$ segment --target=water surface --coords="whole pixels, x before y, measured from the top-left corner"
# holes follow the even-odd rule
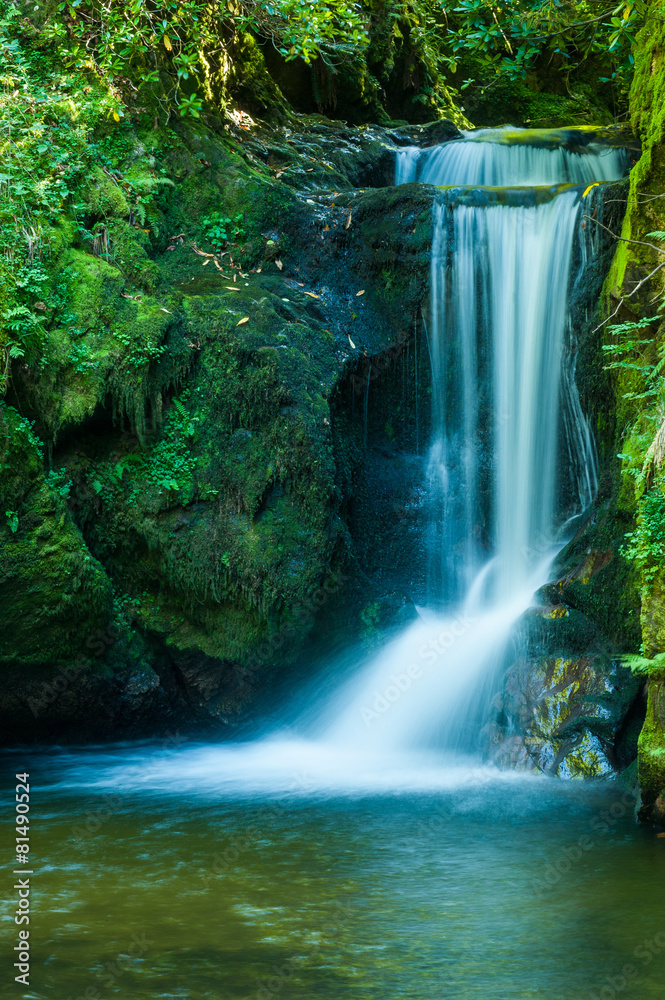
[[[359,761],[343,780],[348,761],[303,743],[271,741],[243,746],[134,747],[51,755],[5,756],[5,770],[28,767],[32,775],[33,961],[29,997],[66,999],[70,997],[182,998],[204,1000],[283,997],[291,1000],[498,999],[609,1000],[607,975],[619,984],[624,964],[633,964],[636,976],[618,995],[644,1000],[663,997],[665,949],[643,947],[657,935],[665,946],[665,842],[632,821],[630,798],[611,786],[569,783],[422,758]],[[13,937],[13,907],[4,905],[6,941]]]

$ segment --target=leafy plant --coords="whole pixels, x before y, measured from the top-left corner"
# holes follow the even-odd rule
[[[140,497],[150,493],[161,495],[165,493],[170,494],[169,499],[177,497],[181,503],[189,503],[195,493],[195,482],[194,477],[197,461],[191,450],[191,445],[196,433],[198,417],[191,414],[188,408],[190,393],[186,390],[178,399],[174,399],[172,407],[166,419],[162,436],[146,453],[133,453],[126,455],[117,462],[105,462],[97,467],[95,478],[91,482],[94,492],[103,498],[123,489],[127,505],[135,505]]]
[[[653,316],[610,326],[607,331],[616,338],[616,343],[602,345],[603,352],[613,359],[604,366],[606,370],[622,370],[636,373],[643,387],[640,392],[630,391],[623,394],[623,398],[636,400],[657,397],[661,394],[662,375],[665,364],[665,349],[661,348],[658,352],[659,356],[655,363],[648,362],[644,356],[644,350],[652,345],[652,338],[642,338],[636,335],[662,322],[662,315]]]
[[[665,664],[665,653],[660,653],[650,659],[636,654],[626,654],[621,657],[621,661],[623,665],[629,668],[634,675],[647,675],[661,669]]]
[[[11,532],[14,534],[17,532],[19,525],[19,520],[18,513],[13,510],[6,510],[5,513],[7,520],[7,524]]]
[[[220,252],[230,242],[234,242],[244,237],[245,233],[241,226],[243,219],[242,214],[238,214],[232,219],[217,212],[202,218],[203,234],[205,239],[213,248],[216,252]]]
[[[69,496],[72,485],[72,480],[67,478],[67,472],[64,467],[59,470],[51,470],[46,477],[47,484],[49,488],[55,491],[60,497],[65,498]]]
[[[73,40],[72,59],[80,67],[92,58],[99,73],[115,86],[116,102],[108,114],[118,122],[126,111],[121,88],[123,81],[132,80],[136,93],[148,87],[157,95],[168,117],[174,109],[182,116],[199,117],[203,109],[203,93],[212,76],[223,75],[230,60],[230,48],[241,33],[250,31],[271,42],[287,60],[301,57],[307,64],[318,58],[330,61],[362,50],[369,43],[366,22],[359,4],[349,0],[241,0],[232,6],[221,0],[134,0],[66,0],[58,6]]]
[[[638,29],[642,27],[649,16],[657,16],[645,0],[624,0],[618,3],[607,0],[566,3],[561,0],[517,0],[500,6],[491,0],[459,0],[454,10],[456,22],[447,39],[447,58],[451,71],[456,72],[460,60],[466,55],[474,56],[483,73],[481,88],[486,89],[500,77],[514,79],[525,78],[540,62],[557,65],[566,78],[587,59],[594,58],[601,70],[603,82],[612,82],[620,94],[625,95],[632,75],[634,60],[631,49]],[[470,86],[467,79],[463,86]]]
[[[659,570],[665,560],[665,497],[659,488],[653,488],[645,493],[640,500],[638,505],[637,526],[635,531],[625,534],[626,542],[621,549],[621,553],[641,571],[644,584],[648,588],[652,585]]]

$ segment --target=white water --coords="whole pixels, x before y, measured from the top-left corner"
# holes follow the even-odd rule
[[[563,145],[553,148],[529,144],[529,139],[538,144],[550,139],[557,133],[505,128],[481,130],[466,134],[462,140],[455,140],[424,150],[408,146],[397,153],[396,184],[418,181],[431,184],[457,184],[499,187],[527,185],[535,186],[565,183],[584,184],[616,180],[625,172],[627,159],[625,151],[594,144],[586,146],[584,152],[573,152]]]
[[[515,623],[531,604],[535,590],[547,580],[552,560],[562,543],[566,520],[587,507],[597,486],[593,442],[577,396],[568,309],[572,257],[577,239],[580,259],[576,280],[582,280],[586,243],[581,237],[583,193],[589,183],[620,178],[625,169],[623,152],[590,147],[583,153],[506,143],[506,131],[485,132],[429,150],[407,149],[397,154],[397,183],[420,181],[443,185],[435,209],[428,336],[432,366],[433,434],[428,463],[429,521],[428,535],[430,600],[419,619],[374,656],[355,664],[353,676],[304,711],[294,731],[240,745],[184,746],[175,751],[122,752],[72,771],[71,783],[134,790],[192,791],[227,795],[350,793],[466,787],[496,780],[498,774],[475,758],[497,675],[505,661]],[[521,186],[521,190],[477,189],[482,183]],[[569,186],[537,191],[540,184]]]
[[[324,734],[333,742],[394,752],[435,745],[453,752],[477,747],[480,726],[488,711],[494,677],[503,664],[515,622],[531,604],[534,591],[547,581],[552,559],[561,544],[563,523],[589,505],[597,486],[593,441],[582,412],[573,376],[574,351],[568,337],[571,264],[576,239],[581,237],[583,193],[589,183],[620,178],[626,168],[624,151],[589,146],[584,153],[506,142],[506,137],[523,138],[516,130],[483,131],[423,152],[411,147],[397,154],[396,179],[403,184],[417,180],[442,186],[435,213],[428,334],[432,368],[433,435],[428,464],[429,527],[428,544],[430,613],[397,638],[345,686],[333,704],[335,717]],[[478,189],[479,185],[519,185],[522,190]]]

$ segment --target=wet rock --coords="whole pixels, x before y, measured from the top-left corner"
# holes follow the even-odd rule
[[[492,758],[502,766],[519,767],[563,777],[604,777],[623,770],[635,759],[642,715],[641,700],[642,682],[623,666],[618,652],[612,655],[607,642],[591,620],[579,612],[560,603],[532,610],[523,620],[516,643],[523,653],[509,669],[494,704],[496,714],[489,728],[488,737]]]

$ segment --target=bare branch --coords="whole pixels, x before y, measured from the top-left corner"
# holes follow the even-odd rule
[[[631,297],[652,277],[665,266],[665,261],[662,261],[657,267],[638,283],[634,289],[622,297],[613,313],[608,317],[592,331],[594,334],[604,327],[608,322],[616,316],[626,300]]]
[[[665,250],[654,245],[643,241],[626,238],[616,235],[607,227],[592,217],[584,214],[583,218],[596,223],[599,226],[610,234],[616,240],[632,244],[644,246],[650,248],[663,255],[665,255]]]

